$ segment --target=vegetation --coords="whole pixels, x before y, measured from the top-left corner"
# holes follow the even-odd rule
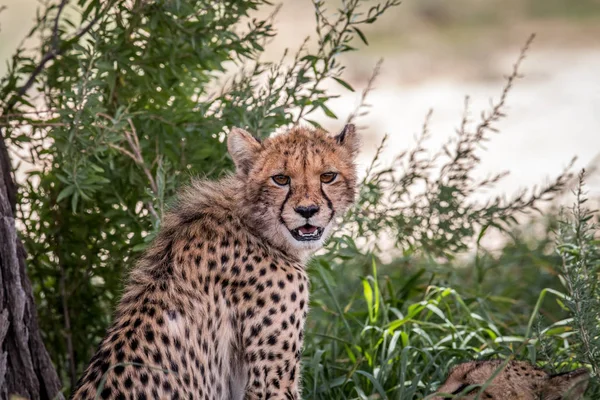
[[[354,90],[344,79],[339,56],[368,41],[362,30],[399,3],[395,0],[373,3],[362,0],[342,0],[338,10],[320,0],[314,0],[317,37],[273,63],[261,61],[265,43],[276,34],[271,18],[253,19],[255,9],[272,6],[265,0],[102,1],[80,0],[73,7],[63,0],[44,9],[30,36],[42,38],[35,55],[21,48],[12,58],[10,71],[0,82],[1,128],[14,157],[36,166],[21,180],[19,217],[44,340],[68,393],[105,331],[121,289],[122,277],[159,228],[161,215],[177,189],[195,175],[217,177],[232,168],[223,140],[231,126],[242,126],[262,137],[296,123],[313,123],[316,110],[336,119],[327,103],[334,96],[322,88],[331,80],[348,90]],[[434,390],[452,365],[463,360],[495,357],[527,359],[557,371],[584,364],[595,376],[587,396],[594,399],[600,392],[597,378],[600,356],[598,317],[594,312],[600,293],[595,283],[600,265],[594,213],[585,210],[582,175],[574,210],[546,223],[542,238],[515,231],[515,222],[564,190],[571,178],[568,170],[546,185],[523,192],[508,200],[499,197],[482,204],[474,200],[481,191],[493,186],[504,176],[504,171],[481,181],[474,177],[484,143],[494,134],[529,41],[498,99],[478,121],[469,117],[468,101],[457,133],[438,151],[429,150],[427,120],[415,145],[398,156],[392,165],[381,165],[376,157],[361,185],[358,203],[341,222],[338,233],[310,264],[313,295],[304,354],[305,398],[420,398]],[[487,251],[483,243],[492,230],[507,234],[501,252]],[[359,108],[350,119],[365,111]]]
[[[493,125],[503,114],[504,105],[531,38],[517,62],[498,100],[475,123],[468,119],[468,101],[460,127],[439,152],[428,152],[424,144],[428,136],[427,121],[414,148],[400,154],[391,166],[377,166],[377,157],[362,183],[359,201],[323,254],[312,262],[313,300],[307,336],[305,388],[306,398],[338,399],[371,398],[409,399],[423,398],[443,382],[450,367],[465,360],[494,358],[527,360],[554,371],[563,371],[584,365],[591,369],[594,377],[586,398],[596,398],[600,392],[596,371],[599,347],[598,290],[597,283],[599,268],[597,226],[592,222],[598,214],[585,209],[584,172],[580,175],[573,209],[537,222],[544,229],[542,237],[516,230],[518,214],[536,210],[540,204],[568,186],[571,176],[567,170],[546,186],[522,192],[510,200],[495,198],[484,204],[470,201],[472,196],[498,182],[504,172],[478,182],[473,173],[480,161],[482,145],[495,130]],[[501,251],[488,251],[483,244],[485,237],[493,228],[507,235]]]

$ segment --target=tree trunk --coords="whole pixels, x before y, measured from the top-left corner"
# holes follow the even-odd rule
[[[0,131],[0,346],[0,399],[6,399],[13,394],[29,399],[63,399],[64,397],[60,391],[61,384],[48,353],[43,344],[38,324],[35,304],[31,284],[26,274],[25,261],[25,251],[16,231],[15,222],[16,188],[11,175],[11,166],[3,136]]]

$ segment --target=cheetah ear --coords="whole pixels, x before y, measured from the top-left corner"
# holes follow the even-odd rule
[[[582,398],[587,388],[589,381],[589,372],[586,368],[581,368],[576,370],[549,376],[544,392],[544,396],[551,396],[550,398],[556,398],[550,395],[560,394],[560,400],[578,400]]]
[[[354,124],[346,124],[340,133],[334,137],[337,144],[347,149],[352,157],[353,159],[358,152],[360,144],[358,136],[356,132],[356,128]]]
[[[238,174],[247,175],[251,169],[258,154],[261,148],[261,141],[248,132],[240,128],[234,127],[229,134],[227,141],[228,151],[232,158],[236,167]]]

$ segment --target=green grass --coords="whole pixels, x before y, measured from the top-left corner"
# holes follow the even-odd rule
[[[451,366],[463,361],[496,358],[515,358],[540,364],[550,370],[565,370],[588,364],[577,358],[575,349],[578,345],[572,321],[561,305],[568,297],[557,276],[539,267],[555,257],[538,249],[529,254],[529,261],[515,263],[514,244],[510,243],[493,263],[504,271],[501,275],[490,271],[481,282],[472,282],[467,273],[474,265],[451,265],[442,265],[414,256],[411,262],[421,265],[399,270],[396,261],[386,265],[373,262],[371,273],[359,279],[349,279],[347,269],[363,268],[352,261],[332,264],[321,259],[316,260],[311,267],[313,282],[313,300],[307,328],[304,362],[305,399],[344,399],[367,398],[418,399],[430,394],[444,379]],[[598,388],[596,383],[588,390],[588,399],[597,398]],[[356,254],[357,260],[365,254]],[[527,285],[519,285],[524,279]]]

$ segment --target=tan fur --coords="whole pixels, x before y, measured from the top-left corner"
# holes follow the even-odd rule
[[[355,198],[356,174],[354,160],[358,147],[358,141],[353,126],[351,126],[343,144],[339,144],[323,131],[318,130],[314,131],[298,127],[293,129],[286,135],[281,135],[268,139],[260,146],[251,168],[245,178],[248,187],[243,198],[245,216],[253,226],[263,231],[266,236],[270,237],[274,246],[302,257],[309,251],[319,248],[329,232],[333,218],[348,207]],[[326,227],[326,233],[321,241],[314,243],[299,243],[291,239],[289,230],[302,225],[307,221],[294,211],[295,207],[314,204],[320,207],[320,212],[310,219],[311,224]],[[283,190],[270,181],[270,177],[282,173],[291,178],[290,191]],[[338,172],[338,178],[332,184],[322,185],[320,181],[320,174],[326,172]],[[247,139],[253,149],[257,144],[254,139]],[[328,201],[335,203],[335,207],[328,205]]]
[[[588,384],[589,374],[586,369],[580,369],[561,374],[551,375],[539,368],[535,367],[528,363],[519,361],[511,361],[503,367],[503,361],[497,360],[464,363],[453,368],[444,384],[435,393],[454,394],[462,393],[470,385],[484,385],[498,372],[490,383],[480,395],[478,399],[511,400],[578,400],[583,396]],[[453,397],[464,399],[475,399],[480,390],[476,388],[467,395]],[[436,396],[432,400],[440,400],[448,399],[452,397]]]
[[[303,266],[307,255],[322,243],[335,221],[354,200],[356,177],[354,159],[358,145],[354,128],[349,125],[341,136],[333,137],[321,131],[298,128],[260,143],[244,130],[234,129],[229,136],[228,146],[237,169],[236,174],[215,182],[198,180],[182,191],[172,210],[165,216],[156,239],[132,271],[112,325],[73,394],[74,399],[94,399],[102,379],[106,378],[98,397],[108,399],[129,399],[184,398],[208,400],[217,399],[299,399],[300,363],[304,323],[308,306],[308,279]],[[309,243],[296,241],[290,231],[308,223],[323,228],[323,238]],[[308,219],[298,214],[297,206],[317,205],[320,210]],[[290,176],[290,185],[283,187],[275,184],[271,178],[278,173]],[[320,175],[327,172],[338,172],[338,178],[330,184],[321,183]]]

